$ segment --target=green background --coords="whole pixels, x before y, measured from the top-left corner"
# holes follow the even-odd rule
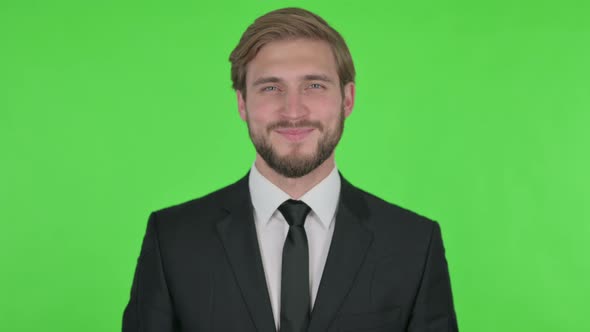
[[[203,195],[243,177],[253,161],[254,151],[238,112],[230,81],[228,56],[245,28],[260,14],[279,7],[301,6],[324,16],[348,41],[357,69],[357,103],[337,152],[337,165],[349,181],[383,198],[441,222],[461,331],[590,331],[589,197],[590,177],[590,3],[586,1],[234,1],[1,1],[0,6],[0,331],[118,331],[149,212]]]

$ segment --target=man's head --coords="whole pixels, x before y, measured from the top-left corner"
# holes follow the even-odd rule
[[[285,177],[294,178],[304,176],[319,166],[329,158],[333,158],[333,152],[342,134],[345,118],[351,113],[354,102],[354,68],[348,48],[340,35],[318,16],[306,10],[294,8],[287,8],[270,12],[257,19],[244,33],[239,43],[230,56],[233,86],[237,94],[240,116],[247,122],[250,135],[259,156],[274,170]]]

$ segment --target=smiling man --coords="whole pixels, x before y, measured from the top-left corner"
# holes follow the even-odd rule
[[[352,113],[355,97],[355,71],[350,53],[342,37],[321,18],[304,9],[286,8],[265,14],[248,27],[231,56],[233,86],[236,92],[239,115],[246,123],[257,153],[250,171],[240,180],[207,196],[152,213],[149,220],[131,291],[131,297],[123,317],[123,331],[260,331],[265,332],[386,331],[439,332],[457,330],[449,277],[440,230],[436,222],[382,200],[353,186],[337,171],[334,152],[343,132],[345,119]]]
[[[292,37],[286,39],[273,41],[261,48],[247,66],[247,73],[244,86],[235,86],[238,98],[238,107],[241,118],[247,122],[252,141],[258,152],[255,167],[268,179],[296,199],[323,179],[335,168],[334,159],[334,150],[340,139],[344,125],[344,120],[352,111],[354,100],[354,83],[351,78],[347,83],[340,82],[337,65],[330,45],[322,40],[317,40]]]

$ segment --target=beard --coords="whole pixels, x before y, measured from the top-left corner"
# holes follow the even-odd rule
[[[343,108],[339,115],[338,122],[335,129],[325,129],[321,122],[315,121],[305,120],[293,123],[285,120],[276,122],[270,125],[266,129],[267,135],[259,135],[252,130],[248,116],[247,122],[250,137],[257,152],[268,165],[272,169],[279,174],[288,178],[298,178],[307,175],[318,167],[331,156],[337,145],[343,133],[345,117]],[[299,128],[301,127],[316,128],[321,134],[314,152],[310,155],[304,155],[297,153],[293,153],[283,156],[278,155],[269,139],[271,132],[276,129],[289,128]]]

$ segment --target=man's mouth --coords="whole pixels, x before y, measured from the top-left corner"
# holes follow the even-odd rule
[[[277,129],[276,132],[280,134],[284,137],[288,139],[290,141],[294,141],[294,142],[303,140],[304,139],[315,129],[313,128],[286,128],[284,129]]]

